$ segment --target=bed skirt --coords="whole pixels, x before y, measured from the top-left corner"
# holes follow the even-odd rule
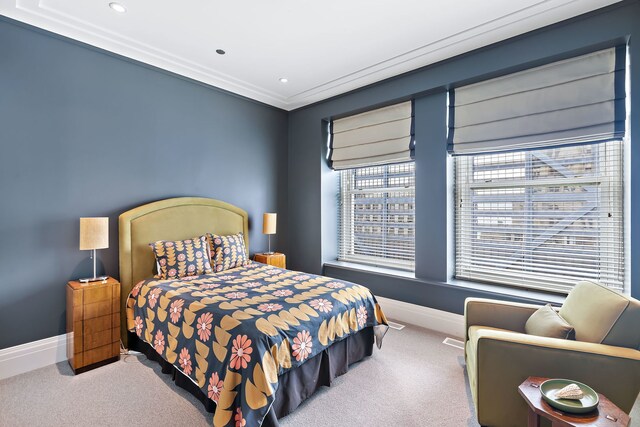
[[[279,426],[278,419],[290,413],[322,386],[330,386],[333,379],[347,372],[351,364],[355,363],[372,354],[374,341],[373,327],[368,327],[340,341],[336,342],[314,357],[309,359],[302,365],[285,373],[279,377],[279,386],[275,394],[275,400],[261,427],[275,427]],[[138,339],[135,334],[129,333],[129,343],[131,349],[145,354],[148,359],[158,362],[161,366],[162,372],[166,374],[171,374],[173,381],[201,401],[208,412],[214,413],[216,404],[195,384],[181,372],[163,358],[148,344]]]

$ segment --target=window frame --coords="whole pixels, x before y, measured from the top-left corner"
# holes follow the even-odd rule
[[[415,162],[408,162],[376,165],[367,167],[340,170],[338,182],[338,253],[337,260],[351,263],[411,272],[415,272]],[[356,208],[355,197],[369,195],[382,193],[381,213],[382,221],[379,226],[383,242],[380,246],[369,243],[361,243],[361,253],[357,253]],[[392,251],[396,257],[388,257],[376,256],[375,252],[381,253],[394,246],[388,246],[393,239],[389,234],[389,227],[397,229],[394,225],[408,224],[404,229],[410,229],[409,237],[411,250],[407,252],[402,248]],[[394,196],[411,199],[403,209],[411,210],[410,214],[397,214],[396,218],[402,215],[407,215],[412,217],[405,222],[389,222],[389,202],[393,200]],[[382,183],[366,185],[361,187],[355,188],[357,177],[361,180],[374,179],[383,179]],[[410,181],[410,185],[392,186],[394,178],[400,178],[397,183],[404,177]],[[380,169],[384,170],[378,174],[363,174],[363,171]],[[402,168],[407,167],[409,171],[389,172],[392,167]],[[360,232],[362,240],[366,238],[366,232]],[[410,260],[399,258],[406,257],[410,253]],[[367,247],[371,253],[365,254]],[[397,196],[404,193],[409,195]],[[367,225],[373,227],[376,225]]]
[[[480,156],[497,156],[505,153],[485,153],[463,156],[455,156],[452,163],[454,180],[453,227],[453,269],[452,279],[456,281],[480,282],[498,286],[532,289],[564,294],[568,293],[578,280],[564,286],[551,284],[552,278],[542,284],[535,283],[536,279],[522,277],[520,284],[516,279],[506,280],[510,274],[503,274],[503,281],[498,280],[501,274],[490,275],[480,268],[478,272],[469,271],[473,268],[473,243],[474,223],[469,224],[471,218],[481,217],[481,210],[476,207],[462,206],[463,202],[473,206],[474,198],[470,195],[475,189],[519,188],[525,191],[541,187],[566,186],[595,186],[599,188],[609,186],[606,194],[611,202],[611,192],[616,192],[616,199],[612,203],[605,205],[604,197],[599,193],[595,198],[599,201],[597,223],[593,227],[596,233],[603,234],[601,230],[603,212],[615,212],[621,215],[615,219],[616,235],[608,240],[599,235],[598,240],[598,249],[601,259],[608,259],[609,253],[603,256],[603,240],[607,245],[612,241],[617,245],[615,254],[617,267],[599,268],[600,275],[617,271],[619,276],[614,286],[611,281],[605,285],[622,292],[626,292],[628,269],[625,259],[627,232],[625,166],[625,142],[620,140],[613,140],[588,144],[577,144],[577,146],[594,145],[601,147],[599,152],[610,150],[615,157],[611,165],[606,165],[613,160],[602,159],[591,167],[597,168],[608,167],[608,172],[596,174],[592,176],[533,179],[531,175],[533,167],[529,162],[535,155],[546,150],[560,149],[565,147],[550,147],[543,149],[519,150],[514,153],[523,153],[525,160],[525,168],[522,179],[503,180],[471,183],[459,183],[462,172],[467,178],[473,176],[474,159]],[[522,223],[534,222],[531,218],[535,211],[531,207],[529,212],[523,209],[522,213],[531,215]],[[535,235],[531,234],[522,238],[522,246],[529,248],[531,244],[524,239],[532,239]],[[538,278],[544,276],[544,262],[539,265]],[[564,229],[560,229],[547,240],[559,236]],[[516,235],[521,225],[515,224],[513,230]],[[551,274],[547,277],[561,277],[562,274]],[[587,216],[583,215],[576,218],[574,222]],[[512,210],[511,220],[517,217]],[[584,278],[584,280],[599,280],[596,278]],[[536,269],[536,265],[531,262],[530,267]],[[521,202],[514,197],[515,204]],[[559,201],[563,193],[559,191]],[[464,243],[459,242],[461,238],[465,239]],[[461,167],[468,170],[460,172]],[[504,214],[509,217],[509,210]],[[575,256],[569,252],[569,257]],[[536,249],[527,249],[532,252]],[[524,268],[520,271],[524,274]]]

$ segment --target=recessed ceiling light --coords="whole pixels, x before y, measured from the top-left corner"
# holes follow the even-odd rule
[[[121,4],[116,2],[111,2],[110,4],[109,2],[109,7],[113,10],[119,13],[123,13],[126,12],[126,8]]]
[[[217,49],[216,52],[217,53],[220,55],[224,55],[226,52],[222,49]]]
[[[279,81],[282,83],[287,83],[288,81],[288,79],[283,77],[284,78],[280,78]]]

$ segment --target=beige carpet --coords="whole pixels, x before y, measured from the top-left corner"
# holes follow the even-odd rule
[[[309,427],[324,426],[477,426],[465,376],[462,350],[442,344],[444,335],[416,327],[408,327],[401,331],[390,330],[385,339],[382,351],[375,350],[373,356],[352,367],[349,373],[337,379],[331,387],[322,389],[292,414],[280,420],[282,427],[301,426]],[[73,375],[66,362],[0,381],[0,425],[4,427],[21,426],[117,426],[124,425],[147,426],[211,426],[212,416],[202,409],[202,405],[187,393],[174,385],[169,376],[161,373],[157,364],[146,360],[143,356],[128,356],[118,362],[77,376]],[[633,411],[640,417],[639,405]]]

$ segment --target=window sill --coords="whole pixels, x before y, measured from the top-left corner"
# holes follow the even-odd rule
[[[494,298],[502,296],[506,298],[513,297],[529,300],[533,303],[543,304],[550,303],[554,305],[560,305],[564,302],[566,295],[550,293],[542,291],[522,288],[523,289],[492,284],[459,280],[453,278],[446,282],[441,282],[427,279],[417,278],[414,272],[405,271],[335,260],[323,263],[326,266],[359,272],[368,273],[411,280],[415,282],[435,285],[452,288],[464,288],[485,293],[487,298]]]
[[[415,272],[382,267],[373,266],[369,265],[343,261],[333,260],[335,261],[329,261],[324,263],[324,266],[338,267],[350,270],[365,272],[370,272],[390,276],[400,277],[410,279],[415,279]]]
[[[489,293],[507,296],[523,298],[534,300],[541,303],[551,303],[555,305],[561,305],[566,298],[566,295],[547,292],[532,289],[520,288],[485,283],[466,281],[451,278],[447,283],[447,285],[476,290],[484,291]]]

